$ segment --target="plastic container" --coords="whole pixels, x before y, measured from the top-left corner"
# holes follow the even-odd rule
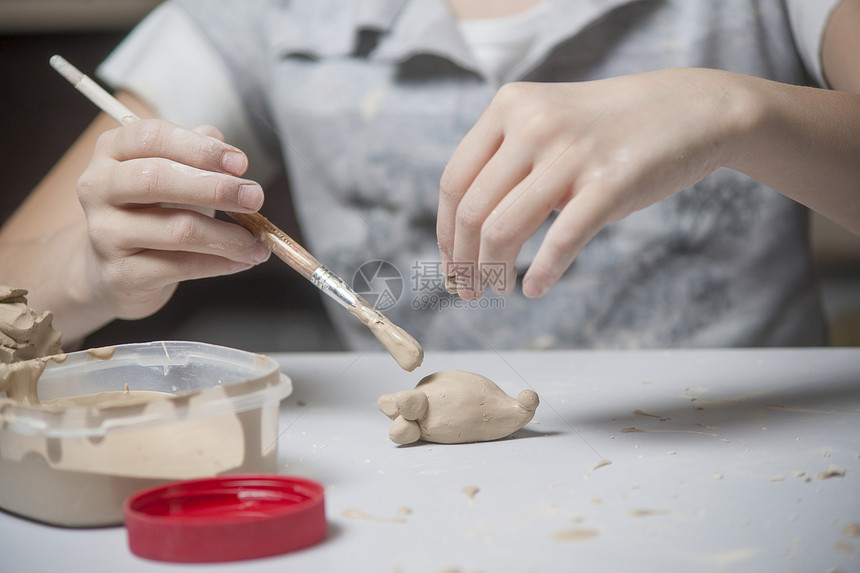
[[[51,524],[78,527],[122,524],[124,499],[139,490],[170,481],[209,477],[230,473],[276,472],[277,460],[279,404],[292,390],[291,380],[280,372],[278,363],[266,356],[234,349],[192,342],[171,341],[124,345],[71,353],[50,359],[38,383],[39,401],[109,392],[144,391],[164,393],[141,402],[115,405],[74,405],[58,411],[4,401],[0,405],[0,507],[14,513]]]

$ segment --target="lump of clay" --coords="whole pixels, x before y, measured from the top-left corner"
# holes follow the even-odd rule
[[[0,363],[12,363],[61,353],[61,333],[52,327],[52,316],[50,312],[37,313],[28,306],[26,298],[27,289],[16,289],[6,286],[0,286]]]
[[[378,408],[393,421],[389,433],[391,440],[398,444],[407,444],[421,439],[429,442],[442,443],[462,443],[493,440],[507,436],[519,429],[531,420],[539,403],[538,395],[533,390],[522,390],[516,399],[509,396],[490,380],[475,373],[456,370],[448,370],[434,373],[422,379],[414,389],[381,396],[378,401]]]

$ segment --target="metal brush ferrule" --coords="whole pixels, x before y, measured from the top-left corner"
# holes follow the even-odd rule
[[[357,306],[358,296],[347,283],[326,267],[321,266],[312,273],[311,282],[318,288],[346,308],[353,308]]]

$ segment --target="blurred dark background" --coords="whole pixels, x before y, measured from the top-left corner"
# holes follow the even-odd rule
[[[0,77],[4,79],[0,97],[0,159],[4,169],[4,189],[0,197],[0,222],[8,217],[97,113],[94,107],[47,64],[51,55],[59,53],[89,75],[140,19],[159,3],[155,0],[0,0]],[[335,350],[341,347],[322,310],[318,291],[273,256],[268,262],[240,275],[193,281],[182,284],[167,306],[152,317],[137,321],[116,321],[88,338],[86,346],[164,339],[196,340],[256,351]],[[831,322],[833,345],[860,346],[860,239],[813,214],[812,235],[824,303]],[[267,200],[262,212],[290,235],[301,241],[300,232],[295,223],[284,178],[277,185],[267,188]]]

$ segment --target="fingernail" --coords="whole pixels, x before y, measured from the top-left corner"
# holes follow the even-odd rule
[[[247,160],[243,153],[235,151],[226,151],[222,157],[222,168],[228,172],[236,175],[240,175],[244,173],[247,167]]]
[[[264,262],[269,258],[271,254],[271,250],[265,245],[261,243],[257,243],[254,248],[251,254],[251,259],[257,264]]]
[[[476,300],[479,298],[476,291],[471,288],[465,288],[463,289],[458,289],[458,293],[461,298],[465,300]]]
[[[522,287],[524,295],[529,298],[535,298],[539,297],[543,295],[545,291],[543,286],[537,281],[531,278],[527,277],[523,279]]]
[[[264,199],[262,190],[257,184],[243,184],[239,186],[238,199],[239,205],[246,209],[254,211],[258,210],[262,205]]]

